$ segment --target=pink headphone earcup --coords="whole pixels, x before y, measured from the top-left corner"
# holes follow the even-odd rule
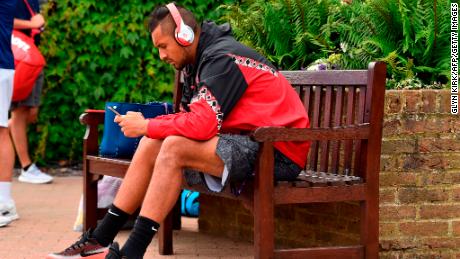
[[[182,28],[181,26],[182,31],[178,31],[177,27],[176,26],[175,32],[175,36],[176,40],[180,45],[185,46],[189,46],[193,43],[194,39],[194,33],[192,29],[188,26],[184,24],[183,24]]]

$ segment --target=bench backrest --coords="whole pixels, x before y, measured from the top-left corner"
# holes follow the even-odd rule
[[[377,167],[380,155],[381,135],[383,111],[383,100],[386,71],[383,62],[370,63],[368,70],[342,70],[320,71],[281,71],[296,90],[309,116],[311,128],[351,127],[364,124],[369,124],[371,133],[368,138],[351,140],[313,141],[310,150],[306,170],[310,171],[359,176],[367,179],[363,172],[367,171],[368,162],[377,162]],[[181,94],[180,74],[176,74],[175,107],[178,107]],[[366,149],[370,142],[376,142],[370,146],[377,152]],[[356,130],[356,135],[360,134]]]

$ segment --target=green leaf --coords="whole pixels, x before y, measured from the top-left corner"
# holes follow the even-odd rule
[[[132,56],[133,56],[133,52],[131,48],[129,47],[123,47],[120,52],[120,56],[124,58],[128,58]]]

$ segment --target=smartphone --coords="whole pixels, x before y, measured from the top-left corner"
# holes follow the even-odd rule
[[[121,114],[112,107],[111,106],[108,106],[106,107],[117,115],[120,116],[123,116]]]

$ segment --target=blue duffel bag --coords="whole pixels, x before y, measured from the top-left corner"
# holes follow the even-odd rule
[[[118,124],[114,122],[115,114],[114,112],[108,109],[109,106],[113,108],[118,112],[123,115],[130,111],[141,112],[145,118],[153,118],[157,116],[172,113],[172,104],[161,102],[151,102],[146,104],[134,103],[112,102],[107,102],[105,106],[104,128],[102,140],[99,149],[100,156],[112,158],[132,158],[133,155],[142,137],[132,138],[125,137]]]
[[[199,192],[187,190],[184,189],[181,194],[181,214],[185,216],[193,217],[197,217],[199,214],[199,202],[198,200],[199,196]]]

